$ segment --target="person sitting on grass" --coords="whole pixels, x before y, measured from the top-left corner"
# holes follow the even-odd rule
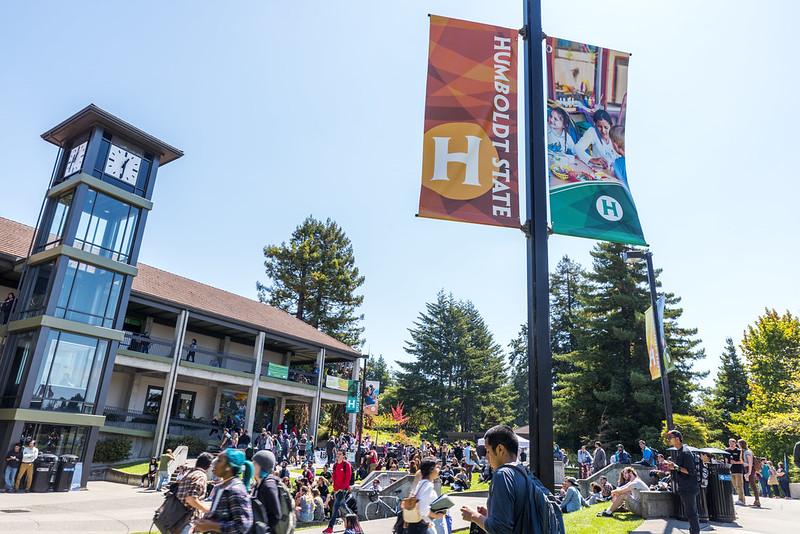
[[[592,482],[590,487],[591,493],[586,503],[590,506],[605,501],[602,494],[602,489],[600,485],[594,482]]]
[[[455,476],[451,486],[454,492],[463,491],[470,488],[470,483],[468,478],[464,470],[460,468],[457,468]]]
[[[564,497],[560,505],[561,509],[564,513],[569,513],[578,511],[586,504],[581,496],[577,481],[574,477],[568,477],[563,480],[562,488],[564,491]]]
[[[640,492],[649,490],[647,484],[639,478],[635,470],[630,467],[625,467],[622,472],[622,478],[626,483],[611,492],[612,501],[609,508],[597,514],[599,516],[608,517],[612,517],[613,513],[621,509],[624,505],[626,509],[637,515],[641,515],[641,496]]]
[[[443,486],[450,485],[454,481],[455,477],[452,469],[449,464],[444,464],[444,465],[440,473],[440,477]]]
[[[607,477],[603,475],[599,479],[599,484],[602,490],[602,496],[604,501],[610,500],[612,495],[612,491],[614,490],[614,486],[608,481]]]

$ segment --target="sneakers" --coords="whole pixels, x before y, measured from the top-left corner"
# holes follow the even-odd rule
[[[613,517],[613,513],[612,513],[607,510],[603,510],[603,511],[596,514],[597,517]]]

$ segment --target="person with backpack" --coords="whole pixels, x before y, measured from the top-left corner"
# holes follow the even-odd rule
[[[223,534],[248,534],[253,524],[253,516],[251,503],[247,488],[253,473],[253,464],[246,460],[244,451],[229,448],[219,454],[214,465],[214,474],[222,480],[212,491],[210,511],[203,517],[195,523],[194,532],[211,532]],[[240,473],[244,478],[239,478]]]
[[[351,487],[352,471],[352,466],[346,460],[345,453],[342,449],[337,452],[337,460],[334,466],[332,477],[333,481],[334,501],[330,520],[325,530],[323,530],[323,534],[332,534],[334,526],[338,518],[341,509],[344,505],[345,499]]]
[[[185,520],[185,525],[179,529],[174,529],[173,532],[184,534],[192,533],[193,523],[199,519],[208,509],[203,500],[205,496],[208,480],[207,471],[212,463],[213,457],[210,453],[204,452],[199,455],[195,462],[195,466],[178,481],[174,496],[191,512]]]
[[[282,517],[279,489],[282,484],[278,478],[274,475],[274,471],[276,463],[274,454],[267,450],[261,450],[252,457],[255,468],[256,485],[254,489],[254,496],[258,501],[258,505],[253,506],[254,512],[254,520],[258,520],[257,515],[262,511],[256,511],[257,506],[263,506],[264,521],[268,528],[267,532],[272,534],[285,531],[278,530],[278,525]],[[287,509],[291,513],[291,504]],[[288,489],[286,491],[288,497]]]
[[[761,468],[761,462],[754,455],[752,451],[748,448],[747,443],[744,439],[740,439],[738,443],[742,453],[743,469],[745,484],[749,486],[751,492],[754,497],[754,502],[752,506],[758,508],[761,506],[757,479]]]
[[[676,490],[679,496],[689,524],[691,534],[699,534],[700,530],[697,502],[700,488],[694,455],[684,446],[681,432],[673,429],[667,433],[667,439],[670,445],[676,449],[671,461],[665,462],[677,485]]]
[[[527,515],[531,515],[536,509],[529,509],[529,481],[523,470],[516,468],[519,446],[518,440],[512,429],[505,425],[498,425],[488,430],[484,436],[487,458],[494,471],[486,508],[481,506],[476,509],[464,506],[460,509],[464,520],[477,525],[489,534],[520,534],[532,532],[525,520]],[[528,517],[528,524],[539,522],[537,517]]]

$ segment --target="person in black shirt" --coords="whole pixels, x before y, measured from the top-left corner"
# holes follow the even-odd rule
[[[737,495],[737,504],[745,505],[744,483],[743,476],[743,465],[742,452],[737,443],[736,439],[732,438],[729,441],[729,445],[726,450],[730,455],[728,462],[730,465],[731,479]]]
[[[258,481],[257,485],[254,491],[257,498],[263,504],[267,517],[267,521],[269,528],[269,532],[275,532],[278,524],[281,518],[281,512],[278,488],[280,481],[273,473],[276,461],[273,452],[266,450],[260,450],[253,457],[253,462],[256,467],[255,472],[255,476]]]
[[[676,489],[689,522],[690,534],[699,534],[700,530],[697,500],[700,488],[697,478],[694,458],[691,452],[684,447],[681,433],[677,430],[670,430],[667,435],[668,442],[676,449],[672,461],[664,462],[672,472],[677,485]]]

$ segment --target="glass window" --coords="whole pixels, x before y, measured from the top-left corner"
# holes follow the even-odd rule
[[[73,260],[69,260],[55,313],[57,317],[83,322],[89,324],[112,328],[114,318],[118,307],[120,294],[124,280],[124,275]]]
[[[50,332],[45,349],[44,362],[38,371],[33,398],[30,407],[45,410],[91,413],[96,397],[100,378],[109,342],[105,340],[54,330]]]
[[[15,346],[4,390],[2,400],[0,406],[5,407],[13,407],[22,379],[33,345],[33,333],[27,333],[20,336],[16,339]]]
[[[160,405],[163,394],[163,388],[156,386],[149,386],[148,389],[143,412],[146,414],[157,415],[160,410]]]
[[[71,192],[57,199],[47,237],[46,235],[44,242],[37,250],[47,249],[61,244],[64,227],[69,211],[73,197]]]
[[[20,319],[41,315],[45,312],[46,299],[50,280],[54,267],[54,262],[36,265],[27,275],[33,278],[33,286],[30,291],[30,295],[22,309]]]
[[[23,430],[22,442],[32,439],[36,441],[36,445],[40,452],[52,454],[59,456],[67,454],[75,455],[82,459],[83,454],[88,435],[88,427],[27,423]]]
[[[75,246],[86,251],[126,263],[130,262],[130,254],[133,237],[135,232],[140,210],[99,192],[89,189],[87,200],[82,210],[75,239]]]

